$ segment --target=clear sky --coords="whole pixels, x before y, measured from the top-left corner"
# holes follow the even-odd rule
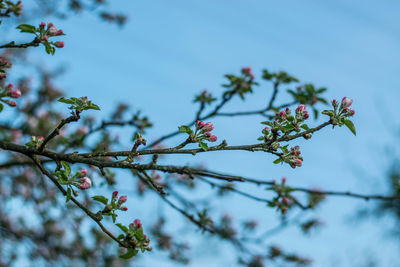
[[[343,0],[329,1],[206,0],[200,1],[155,0],[151,1],[119,1],[113,3],[113,8],[118,11],[118,7],[129,14],[130,20],[123,29],[102,22],[90,15],[76,17],[66,21],[55,21],[67,34],[65,48],[58,50],[54,57],[45,57],[44,64],[50,67],[67,62],[68,70],[59,81],[69,96],[87,95],[107,113],[116,102],[123,100],[149,115],[156,127],[150,131],[150,137],[155,138],[191,120],[197,107],[191,103],[194,94],[205,88],[217,95],[221,94],[224,73],[236,73],[244,66],[251,66],[258,77],[264,67],[272,71],[284,70],[306,82],[328,87],[327,99],[353,97],[356,114],[354,121],[358,132],[357,138],[344,128],[322,130],[309,141],[299,141],[305,159],[303,167],[293,170],[287,166],[272,164],[273,157],[262,154],[239,152],[213,154],[209,156],[200,155],[196,160],[205,161],[210,168],[257,178],[276,179],[287,176],[290,184],[327,189],[344,190],[366,193],[385,190],[384,173],[389,159],[383,147],[397,141],[389,131],[398,125],[398,114],[400,45],[399,1],[347,1]],[[297,229],[291,229],[271,238],[271,243],[314,258],[316,266],[361,266],[371,257],[378,257],[381,266],[395,266],[399,248],[396,242],[384,238],[380,227],[388,227],[389,222],[373,220],[367,223],[348,223],[358,209],[373,204],[357,200],[331,198],[314,214],[326,222],[326,227],[310,237],[302,237]],[[215,133],[230,144],[253,144],[261,131],[260,117],[215,120]],[[214,204],[238,218],[257,217],[265,230],[277,225],[276,214],[259,204],[234,197],[221,200]],[[217,261],[211,252],[193,252],[192,266],[226,266],[235,264],[234,258],[220,256],[230,254],[229,247],[222,246],[218,252],[220,257]],[[226,110],[263,108],[271,89],[267,83],[263,83],[245,103],[236,100]],[[138,214],[151,220],[151,213],[138,210]],[[148,266],[158,259],[145,259],[142,264]],[[193,158],[181,157],[181,163],[190,162]],[[286,94],[281,94],[277,101],[283,101]],[[161,260],[158,266],[170,266]]]

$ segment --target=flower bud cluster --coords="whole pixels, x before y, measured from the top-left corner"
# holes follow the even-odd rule
[[[275,119],[273,122],[267,121],[261,123],[267,125],[262,131],[263,136],[258,138],[259,141],[263,140],[267,143],[273,142],[281,134],[278,132],[281,132],[286,135],[287,135],[293,131],[298,132],[302,130],[299,128],[308,129],[308,127],[306,124],[302,123],[309,118],[309,115],[305,105],[300,105],[296,108],[294,116],[289,108],[287,108],[275,114]],[[274,148],[275,151],[278,148]]]
[[[31,136],[30,140],[27,144],[26,142],[26,146],[33,148],[39,148],[43,142],[44,141],[44,137],[42,136]]]
[[[290,148],[290,151],[282,156],[283,157],[283,161],[290,164],[289,165],[293,168],[300,167],[302,166],[302,158],[300,155],[301,153],[299,145],[294,147]]]
[[[62,29],[59,29],[55,27],[53,23],[48,23],[46,29],[46,24],[45,22],[41,22],[41,23],[39,26],[39,31],[40,35],[39,37],[40,41],[41,41],[48,44],[49,42],[49,38],[52,37],[65,35]],[[59,48],[63,48],[65,44],[63,41],[57,41],[50,44],[53,44],[55,47]]]
[[[129,224],[129,228],[125,229],[125,231],[126,235],[123,237],[124,241],[131,245],[131,246],[144,252],[145,250],[149,251],[153,250],[151,246],[149,246],[150,242],[150,240],[147,236],[147,235],[143,233],[143,227],[141,221],[138,219],[134,219],[133,223]]]
[[[305,105],[299,105],[296,109],[295,114],[296,112],[296,120],[299,121],[303,121],[309,118],[309,115]]]
[[[274,182],[274,185],[267,189],[274,191],[277,195],[269,204],[269,206],[274,207],[281,211],[282,214],[286,214],[286,213],[291,206],[292,206],[294,202],[294,198],[290,195],[290,187],[286,186],[287,177],[283,177],[281,181],[281,184],[275,184]]]
[[[111,205],[114,209],[123,210],[121,211],[126,211],[129,209],[125,206],[123,206],[121,205],[127,201],[127,196],[120,196],[118,199],[118,191],[114,191],[112,194]]]
[[[195,96],[195,98],[193,102],[199,102],[204,105],[205,104],[210,104],[217,99],[212,96],[212,94],[206,89],[204,89],[199,95]]]
[[[14,101],[7,99],[3,99],[3,97],[9,97],[13,99],[16,99],[20,97],[22,93],[21,92],[19,89],[14,89],[14,88],[13,84],[8,84],[7,86],[0,90],[0,101],[7,104],[12,107],[18,106],[16,105],[18,104]]]
[[[252,68],[250,67],[243,67],[241,70],[242,74],[246,77],[250,78],[250,80],[254,80],[255,77],[254,76],[252,73]]]
[[[0,80],[6,78],[7,76],[6,70],[10,68],[11,68],[12,64],[7,60],[0,56]]]
[[[196,123],[196,129],[195,136],[196,140],[207,140],[211,142],[213,142],[217,141],[217,136],[211,134],[211,132],[214,128],[214,125],[210,122],[205,123],[202,121],[198,120]]]

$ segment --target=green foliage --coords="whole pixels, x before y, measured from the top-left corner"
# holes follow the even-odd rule
[[[80,113],[81,112],[84,110],[89,110],[91,109],[96,110],[100,110],[99,106],[93,103],[85,97],[75,98],[76,97],[69,98],[65,98],[63,97],[58,100],[58,101],[63,103],[70,104],[69,109],[71,109],[75,110]]]

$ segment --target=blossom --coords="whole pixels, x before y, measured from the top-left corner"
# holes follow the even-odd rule
[[[92,182],[89,177],[83,177],[81,180],[81,182],[79,186],[80,189],[84,190],[88,189],[92,186]]]
[[[17,104],[15,101],[11,101],[10,104],[10,106],[14,107],[18,105]]]
[[[135,219],[133,223],[133,225],[137,228],[141,228],[142,226],[141,221],[139,219]]]
[[[296,108],[296,112],[299,113],[304,112],[306,110],[306,106],[302,104],[300,105]]]
[[[58,31],[58,29],[53,25],[49,26],[50,24],[49,22],[48,26],[47,33],[49,36],[56,36]]]
[[[343,108],[347,108],[351,106],[353,102],[353,100],[351,98],[345,97],[342,99],[341,105]]]
[[[82,176],[86,176],[87,172],[87,170],[86,169],[82,169],[81,172],[81,173]]]
[[[55,41],[55,46],[58,48],[63,48],[64,46],[64,42],[62,41],[57,41],[56,43]]]
[[[205,123],[203,122],[204,121],[198,120],[196,122],[196,127],[200,129],[202,129],[204,127]]]
[[[210,122],[208,122],[205,124],[204,125],[202,128],[206,131],[209,132],[213,130],[214,129],[214,125]]]
[[[217,136],[213,135],[211,135],[209,139],[212,143],[213,142],[217,141]]]
[[[119,204],[125,203],[127,200],[127,196],[121,196],[118,201]]]

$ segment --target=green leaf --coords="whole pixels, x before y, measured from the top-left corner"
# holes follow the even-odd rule
[[[72,191],[70,187],[68,187],[67,192],[66,198],[66,202],[67,202],[71,199],[72,193]]]
[[[93,196],[92,199],[99,202],[104,203],[102,204],[107,205],[108,201],[108,198],[98,195],[100,196]]]
[[[137,255],[138,251],[137,249],[129,248],[128,249],[127,253],[124,254],[119,256],[120,258],[125,259],[129,259]]]
[[[95,104],[91,103],[89,107],[89,109],[100,110],[99,106]]]
[[[118,226],[124,233],[128,233],[128,231],[129,229],[125,226],[119,223],[117,223],[116,226]]]
[[[62,96],[59,100],[58,98],[58,101],[63,103],[70,104],[75,104],[75,101],[71,99],[67,99],[63,97]]]
[[[4,107],[4,105],[0,103],[0,113],[3,109]]]
[[[348,120],[344,120],[344,123],[351,132],[355,135],[356,135],[356,130],[354,125],[352,121]]]
[[[282,160],[283,159],[279,158],[275,160],[274,159],[273,163],[276,164],[280,163]]]
[[[300,126],[301,128],[305,130],[309,130],[309,128],[307,124],[304,124]]]
[[[61,165],[62,164],[65,171],[66,171],[66,175],[69,177],[71,173],[71,169],[68,163],[63,161],[61,161]]]
[[[28,24],[22,24],[20,25],[16,28],[21,30],[21,32],[31,33],[35,33],[36,31],[36,27]]]
[[[203,142],[199,142],[199,147],[203,149],[205,151],[209,150],[208,149],[208,145],[207,144]]]
[[[114,213],[112,214],[111,215],[113,222],[114,224],[118,215]]]
[[[189,126],[186,126],[185,125],[178,127],[179,131],[179,132],[186,133],[190,135],[193,133],[193,132]]]

